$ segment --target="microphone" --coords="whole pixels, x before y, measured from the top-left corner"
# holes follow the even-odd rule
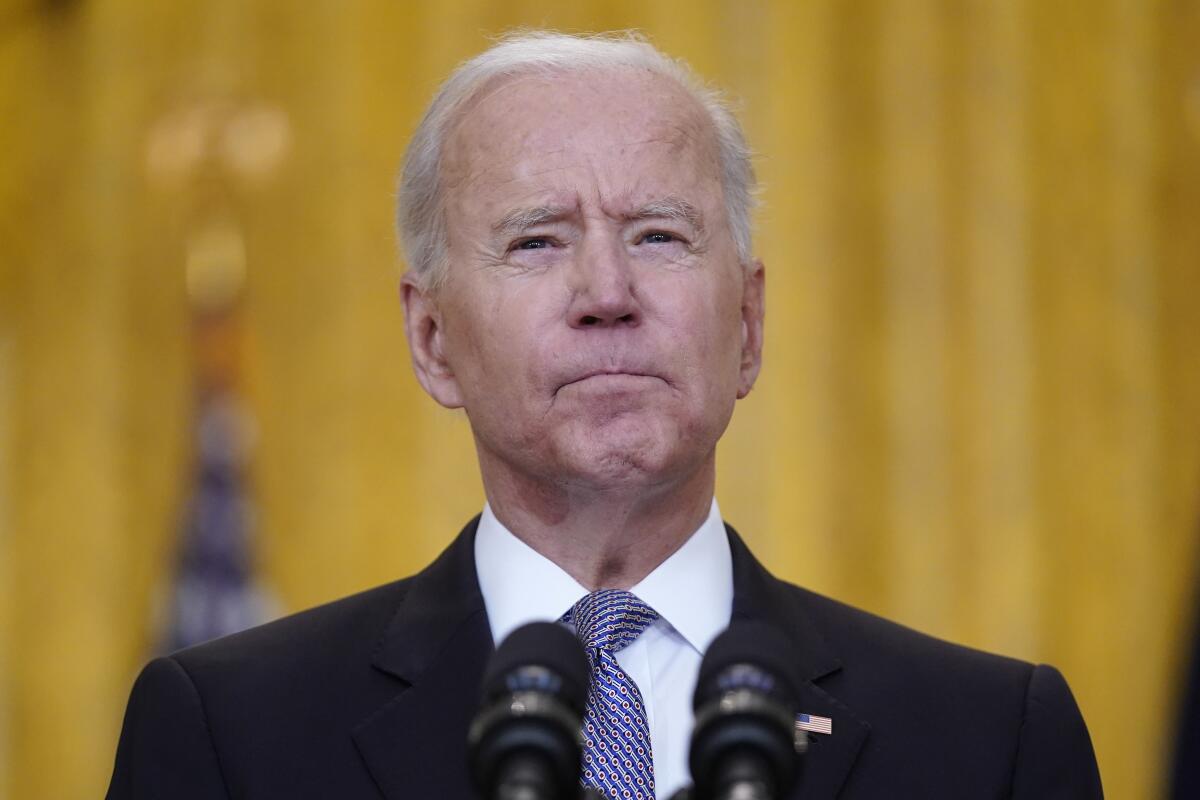
[[[485,800],[575,800],[580,794],[581,725],[591,669],[581,642],[564,626],[546,621],[524,625],[507,636],[490,658],[483,679],[483,703],[468,732],[468,763],[474,786]]]
[[[695,721],[688,761],[694,781],[693,800],[777,800],[786,796],[796,779],[800,758],[808,739],[796,735],[795,725],[798,690],[791,644],[775,628],[759,622],[738,622],[716,638],[703,657],[694,697]]]

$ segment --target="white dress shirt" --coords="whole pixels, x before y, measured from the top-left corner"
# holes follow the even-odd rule
[[[714,638],[730,624],[733,594],[731,551],[715,498],[709,516],[682,546],[630,590],[659,614],[659,618],[635,641],[615,655],[620,666],[639,687],[648,712],[657,797],[664,800],[690,781],[687,757],[693,720],[691,703],[702,655]],[[484,507],[476,535],[475,552],[477,573],[494,641],[498,643],[514,629],[531,621],[557,621],[588,591],[562,569],[516,537],[496,519],[489,506]]]

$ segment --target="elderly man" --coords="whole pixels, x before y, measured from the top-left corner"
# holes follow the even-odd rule
[[[413,364],[420,384],[441,406],[465,409],[474,437],[488,504],[435,563],[414,577],[152,662],[134,685],[109,798],[455,798],[471,796],[464,764],[467,724],[477,706],[482,667],[496,642],[524,621],[567,619],[588,643],[594,681],[640,698],[621,725],[592,691],[581,780],[611,797],[667,797],[689,781],[690,696],[705,647],[735,618],[772,623],[795,647],[803,710],[822,723],[806,756],[795,797],[1098,797],[1099,779],[1086,729],[1065,682],[1057,671],[948,645],[773,579],[722,522],[713,497],[715,449],[738,399],[750,392],[760,368],[764,309],[764,266],[752,257],[749,221],[753,178],[742,133],[730,113],[683,67],[638,39],[527,34],[507,39],[456,70],[437,95],[410,144],[401,183],[401,231],[411,268],[402,292]],[[642,755],[614,770],[596,770],[601,754],[642,742]]]

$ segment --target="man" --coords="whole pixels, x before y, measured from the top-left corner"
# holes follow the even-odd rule
[[[667,797],[688,781],[689,698],[704,649],[733,618],[774,624],[795,646],[803,712],[829,722],[829,732],[815,733],[794,797],[1099,797],[1099,780],[1086,727],[1058,672],[949,645],[778,581],[759,566],[733,531],[723,526],[713,497],[715,448],[737,400],[749,393],[760,370],[765,270],[751,255],[749,224],[752,175],[742,134],[727,110],[682,67],[639,40],[534,34],[509,38],[462,67],[443,85],[410,144],[401,184],[401,227],[410,265],[402,293],[414,369],[422,386],[440,405],[466,410],[475,439],[488,505],[434,564],[414,577],[150,663],[134,685],[109,798],[278,797],[468,798],[464,742],[485,661],[495,642],[524,621],[565,619],[585,639],[593,669],[583,779],[612,797]],[[607,690],[627,693],[635,709],[621,718],[603,703]]]

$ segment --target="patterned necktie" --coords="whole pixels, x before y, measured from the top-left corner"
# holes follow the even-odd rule
[[[581,598],[563,619],[574,624],[578,637],[584,645],[592,668],[592,673],[583,725],[585,743],[581,781],[585,787],[594,787],[613,800],[655,800],[652,753],[648,722],[642,698],[637,686],[619,666],[614,654],[631,643],[658,618],[658,614],[629,591],[601,590]]]

